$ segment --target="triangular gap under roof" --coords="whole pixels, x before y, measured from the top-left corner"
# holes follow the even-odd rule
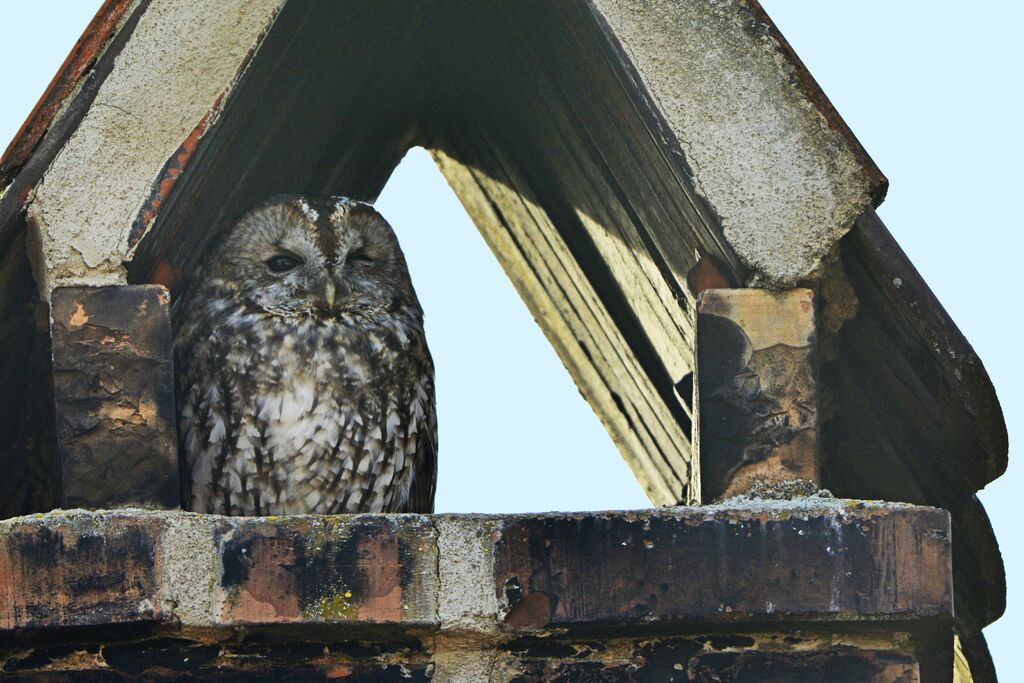
[[[188,273],[212,237],[247,207],[277,192],[331,193],[373,200],[406,150],[418,143],[430,149],[438,164],[653,502],[664,505],[695,500],[689,445],[689,409],[680,391],[692,366],[692,306],[684,278],[700,254],[710,254],[736,276],[742,270],[722,240],[714,217],[697,197],[679,148],[648,105],[635,78],[586,3],[533,3],[433,6],[427,22],[406,4],[383,2],[361,5],[288,3],[136,251],[128,272],[132,282],[146,282],[162,271]],[[450,22],[436,15],[451,11]]]
[[[581,396],[485,243],[475,233],[475,227],[425,149],[413,148],[399,164],[377,201],[377,206],[393,226],[405,251],[418,295],[425,311],[427,334],[437,373],[440,460],[436,511],[441,512],[534,512],[558,509],[621,509],[645,507],[646,499],[640,486],[629,485],[629,471],[593,412]]]

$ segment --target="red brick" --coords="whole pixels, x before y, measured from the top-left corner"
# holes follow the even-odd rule
[[[106,508],[128,505],[174,509],[180,507],[171,335],[168,291],[156,285],[58,288],[52,294],[52,331],[55,410],[63,481],[62,503],[64,507]]]
[[[80,515],[58,516],[35,521],[17,521],[0,532],[0,630],[40,627],[60,627],[157,621],[163,617],[160,595],[160,548],[163,523],[158,519],[98,521],[91,517]]]
[[[399,518],[377,515],[353,517],[323,517],[275,518],[275,521],[234,519],[220,522],[214,539],[223,568],[219,586],[228,596],[215,620],[223,624],[290,623],[361,623],[366,624],[433,623],[437,579],[435,531],[425,518],[410,516]]]

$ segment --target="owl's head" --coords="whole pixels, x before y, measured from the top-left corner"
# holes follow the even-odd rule
[[[247,306],[277,317],[312,317],[325,320],[393,311],[404,307],[419,311],[404,257],[392,228],[371,205],[341,197],[282,196],[270,199],[249,211],[233,226],[217,248],[206,260],[204,275],[231,287]]]

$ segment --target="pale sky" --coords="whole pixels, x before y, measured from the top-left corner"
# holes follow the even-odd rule
[[[1021,27],[1024,23],[1024,3],[1007,0],[971,3],[873,0],[840,3],[803,0],[761,1],[892,185],[879,214],[975,348],[995,382],[1011,434],[1010,471],[980,494],[999,537],[1008,575],[1009,613],[986,631],[1001,676],[1010,681],[1024,669],[1016,660],[1017,634],[1022,627],[1024,556],[1018,544],[1018,498],[1024,483],[1024,467],[1013,461],[1024,401],[1015,337],[1022,222],[1017,204],[1021,179]],[[427,317],[428,338],[437,364],[441,456],[437,511],[509,512],[644,507],[646,500],[594,415],[425,152],[415,149],[395,172],[377,205],[398,231]],[[96,0],[4,2],[0,34],[0,62],[6,66],[0,113],[0,145],[11,139],[100,3]]]

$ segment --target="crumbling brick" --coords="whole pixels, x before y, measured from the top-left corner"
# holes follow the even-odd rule
[[[58,441],[62,471],[63,507],[106,508],[129,505],[171,509],[180,507],[174,392],[168,291],[161,286],[78,287],[58,288],[52,294],[52,333],[54,386]]]

